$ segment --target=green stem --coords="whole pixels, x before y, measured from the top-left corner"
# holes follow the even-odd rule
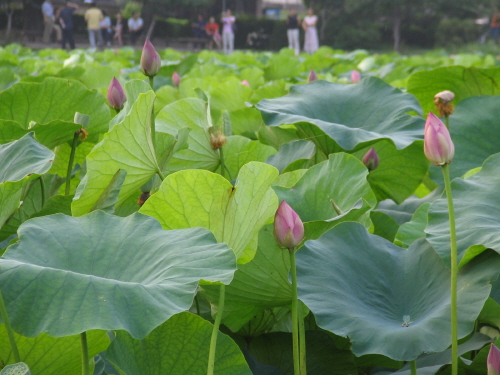
[[[43,180],[43,176],[40,176],[39,179],[40,186],[41,192],[41,208],[42,206],[42,209],[45,204],[45,185]]]
[[[452,350],[452,375],[457,375],[458,371],[458,345],[457,322],[457,281],[458,267],[457,244],[456,235],[455,216],[449,170],[449,164],[445,164],[442,168],[448,205],[450,229],[450,242],[451,264],[451,328]]]
[[[165,177],[162,172],[158,169],[157,172],[158,175],[162,181],[166,178]]]
[[[214,373],[215,361],[216,347],[220,324],[221,322],[224,308],[225,294],[225,286],[223,283],[220,287],[220,292],[218,310],[216,314],[215,320],[212,332],[210,344],[208,364],[207,375],[213,375]]]
[[[298,309],[299,331],[299,337],[300,367],[300,371],[301,375],[307,375],[306,356],[306,340],[305,331],[304,316],[302,307],[302,303],[298,301]]]
[[[156,145],[156,137],[155,122],[155,118],[154,107],[153,105],[151,116],[151,135],[154,148]],[[150,86],[154,93],[154,76],[150,76],[149,78],[149,82]],[[162,180],[164,179],[163,177]]]
[[[416,360],[414,360],[410,362],[411,371],[411,375],[417,375],[417,371]]]
[[[81,341],[82,362],[82,375],[90,375],[89,364],[89,359],[88,348],[86,332],[82,332],[80,335]]]
[[[449,128],[449,116],[445,116],[445,124],[447,128],[448,130]]]
[[[294,375],[300,375],[301,368],[300,367],[300,351],[299,334],[298,311],[298,303],[297,282],[297,278],[295,254],[292,248],[290,251],[290,258],[292,278],[292,326],[293,348]]]
[[[14,335],[7,312],[4,300],[0,289],[0,310],[9,339],[14,357],[14,359],[16,363],[21,362],[21,361]]]
[[[221,147],[219,150],[220,156],[221,174],[222,177],[225,177],[225,172],[224,172],[226,168],[224,160],[223,148]]]
[[[198,295],[195,295],[194,300],[195,298],[195,303],[197,315],[200,316],[200,308],[199,304]]]
[[[72,173],[73,167],[74,159],[77,146],[79,137],[80,136],[79,132],[75,132],[71,149],[70,157],[69,159],[66,177],[66,183],[65,194],[67,197],[70,193],[71,171]]]

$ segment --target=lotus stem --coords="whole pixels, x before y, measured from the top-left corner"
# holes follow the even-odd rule
[[[40,176],[39,179],[40,186],[41,192],[41,208],[42,206],[42,209],[45,204],[45,185],[43,180],[43,176]]]
[[[298,316],[298,302],[297,281],[296,262],[294,249],[290,249],[290,257],[292,280],[292,326],[293,348],[294,375],[301,375],[300,356],[299,327]]]
[[[4,300],[0,289],[0,310],[9,339],[14,357],[14,359],[16,363],[21,362],[21,361],[14,335],[14,332],[10,324],[10,321],[7,312]]]
[[[218,333],[219,333],[219,329],[222,318],[224,308],[225,294],[225,286],[223,283],[220,287],[220,292],[218,310],[216,314],[215,320],[212,332],[210,344],[208,364],[207,375],[214,375],[215,359],[216,349]]]
[[[449,115],[445,115],[445,124],[447,129],[449,130]]]
[[[449,170],[449,164],[445,164],[442,168],[448,205],[450,230],[450,243],[451,265],[451,335],[452,343],[451,341],[452,357],[452,375],[458,375],[458,344],[457,321],[457,284],[458,264],[457,245],[456,234],[455,217]]]
[[[71,148],[71,151],[69,159],[66,177],[66,181],[65,194],[66,196],[70,195],[70,191],[71,173],[73,169],[73,166],[75,154],[80,134],[77,130],[77,132],[75,132]]]
[[[414,361],[410,361],[411,375],[417,375],[417,371],[416,360],[412,360]]]
[[[86,332],[82,332],[80,335],[81,342],[82,362],[82,375],[90,375],[89,362],[88,346],[87,341],[87,337]]]
[[[221,176],[225,178],[225,173],[226,165],[225,167],[224,157],[223,148],[222,146],[219,150],[220,156],[221,174]]]
[[[195,295],[194,299],[195,301],[196,311],[198,316],[200,316],[200,308],[199,304],[198,295]]]
[[[156,135],[155,124],[155,120],[154,105],[151,112],[151,132],[152,142],[155,149],[156,143]],[[154,76],[149,76],[149,82],[150,86],[154,93]],[[162,180],[164,179],[163,177]]]
[[[298,309],[299,331],[299,341],[300,363],[300,371],[301,375],[307,375],[306,358],[306,342],[304,318],[302,303],[298,302]]]

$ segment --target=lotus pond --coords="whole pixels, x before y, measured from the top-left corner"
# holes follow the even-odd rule
[[[414,56],[322,49],[314,54],[295,57],[290,49],[274,53],[237,52],[229,56],[207,51],[194,54],[160,50],[161,68],[149,81],[141,71],[141,51],[127,49],[96,51],[31,50],[17,44],[0,49],[0,362],[1,374],[63,375],[83,374],[158,375],[262,375],[437,374],[498,375],[500,360],[488,355],[492,343],[500,347],[500,71],[494,55],[448,55],[440,51]],[[442,163],[428,161],[430,121],[436,126],[437,153],[451,143],[455,153]],[[448,89],[454,100],[442,102],[435,95]]]

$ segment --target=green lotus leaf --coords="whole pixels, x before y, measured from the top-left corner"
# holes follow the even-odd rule
[[[484,163],[481,171],[467,179],[456,178],[451,182],[454,205],[457,235],[457,243],[458,259],[461,266],[467,263],[475,256],[487,248],[491,248],[500,253],[500,234],[496,229],[500,224],[500,217],[498,213],[500,209],[498,190],[500,175],[500,154],[495,154],[488,158]],[[450,241],[447,200],[446,195],[444,195],[429,207],[428,224],[425,230],[428,240],[447,265],[450,261]]]
[[[12,325],[16,332],[32,338],[43,332],[56,337],[72,335],[92,329],[125,329],[137,338],[145,337],[149,332],[173,315],[189,309],[200,279],[230,283],[235,269],[234,253],[224,244],[217,244],[212,234],[207,229],[197,228],[173,231],[164,231],[155,219],[139,214],[134,214],[125,218],[110,215],[99,210],[78,218],[59,214],[31,219],[19,227],[20,242],[8,248],[0,262],[0,284]]]
[[[269,157],[266,162],[271,165],[275,166],[281,173],[292,163],[298,160],[304,159],[308,160],[314,157],[316,152],[316,148],[313,142],[308,141],[304,140],[297,140],[285,144],[281,146],[278,153]]]
[[[55,338],[43,333],[36,337],[31,338],[15,334],[16,343],[22,360],[30,367],[31,375],[58,375],[62,374],[73,375],[81,374],[82,359],[81,354],[81,341],[79,335]],[[89,354],[90,358],[106,349],[110,343],[109,337],[105,331],[96,330],[92,330],[87,333],[87,339]],[[4,325],[0,325],[0,360],[4,363],[12,363],[14,360],[7,334]]]
[[[378,211],[370,211],[370,218],[372,222],[374,227],[373,234],[386,239],[391,242],[393,242],[396,234],[399,228],[399,226],[395,220],[386,214],[382,212]]]
[[[300,63],[297,59],[292,56],[288,56],[284,54],[273,54],[269,60],[268,65],[264,70],[266,79],[269,80],[277,80],[287,78],[291,78],[299,75],[300,71]]]
[[[132,80],[125,83],[123,87],[127,98],[127,100],[124,105],[124,107],[116,116],[112,118],[109,124],[109,130],[116,125],[123,122],[125,118],[131,111],[135,102],[139,99],[140,94],[147,93],[145,92],[151,91],[151,86],[146,82],[142,80]]]
[[[441,91],[448,90],[452,91],[455,95],[455,99],[453,103],[457,104],[464,99],[472,96],[487,95],[500,95],[500,72],[496,68],[486,69],[481,69],[473,67],[468,68],[463,66],[451,66],[447,67],[442,67],[431,70],[425,70],[419,71],[411,75],[408,80],[408,91],[417,97],[425,113],[431,111],[435,111],[434,100],[434,96]],[[484,109],[481,113],[487,113]]]
[[[19,362],[14,364],[5,366],[0,372],[0,375],[29,375],[31,374],[30,369],[27,364],[23,362]]]
[[[19,139],[25,135],[29,130],[22,128],[20,124],[17,122],[9,120],[0,120],[0,144],[8,143]]]
[[[54,156],[53,152],[41,145],[33,139],[33,133],[28,133],[19,140],[0,145],[0,177],[0,228],[5,222],[18,207],[20,202],[23,187],[31,180],[45,173],[50,169]]]
[[[104,139],[94,147],[87,157],[87,172],[76,192],[74,201],[72,205],[73,216],[81,216],[91,211],[119,169],[125,170],[127,174],[118,198],[117,204],[120,204],[141,186],[147,182],[156,174],[159,169],[151,136],[150,118],[155,94],[151,91],[145,94],[141,94],[130,113],[121,124],[115,125],[111,131],[104,135]]]
[[[252,162],[242,167],[238,176],[237,183],[234,187],[220,175],[201,170],[188,170],[175,173],[167,177],[163,182],[158,192],[152,195],[141,208],[139,212],[157,218],[165,230],[196,227],[204,227],[211,230],[219,242],[225,242],[235,253],[239,263],[245,263],[253,258],[256,248],[256,238],[260,229],[272,219],[278,206],[278,200],[270,185],[276,179],[278,172],[275,168],[264,163]]]
[[[424,352],[441,352],[450,345],[450,291],[449,286],[450,272],[424,238],[416,241],[406,251],[377,236],[369,234],[363,226],[357,223],[341,223],[317,240],[307,241],[304,246],[297,254],[297,264],[299,297],[314,314],[318,326],[341,336],[347,336],[351,339],[353,353],[357,356],[368,354],[381,354],[396,360],[412,361]],[[475,321],[491,291],[491,284],[498,276],[500,257],[492,250],[480,255],[460,270],[458,278],[458,335],[461,339],[473,330]]]
[[[213,326],[209,322],[198,316],[188,312],[183,312],[172,317],[154,330],[146,337],[140,340],[134,339],[129,333],[122,331],[117,332],[116,337],[106,352],[106,357],[115,367],[121,369],[126,375],[149,375],[164,374],[189,375],[204,375],[207,371],[211,335]],[[228,336],[220,332],[218,333],[214,375],[248,375],[252,374],[237,344]]]
[[[250,107],[252,108],[244,108],[234,111],[229,112],[229,116],[231,124],[231,129],[233,134],[245,136],[251,139],[255,139],[258,132],[262,124],[262,118],[260,113],[256,108]]]
[[[219,85],[214,89],[210,91],[210,106],[216,110],[223,110],[234,111],[239,109],[246,108],[246,102],[250,101],[252,90],[247,86],[242,84],[241,81],[234,78],[232,78]]]
[[[91,119],[87,129],[91,136],[106,132],[110,118],[110,110],[103,95],[87,89],[82,83],[72,80],[57,78],[47,78],[41,83],[19,83],[0,93],[0,119],[17,121],[24,129],[28,129],[29,124],[32,120],[43,125],[56,120],[72,122],[76,111],[88,115]]]
[[[428,202],[421,205],[415,212],[411,220],[401,225],[398,230],[395,237],[396,242],[395,242],[398,246],[407,247],[411,245],[415,241],[426,236],[424,231],[427,225],[427,220],[429,208],[431,203]]]
[[[355,85],[332,84],[321,80],[305,85],[291,86],[290,94],[280,98],[263,100],[256,106],[261,112],[265,123],[269,126],[276,126],[284,124],[294,124],[300,129],[302,123],[315,125],[323,131],[343,149],[348,150],[365,147],[377,140],[388,139],[392,141],[398,150],[405,148],[414,142],[423,138],[424,120],[418,116],[411,116],[409,112],[422,113],[417,100],[411,94],[403,93],[399,90],[374,77],[370,77]]]

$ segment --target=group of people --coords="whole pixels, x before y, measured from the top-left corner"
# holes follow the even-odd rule
[[[68,43],[70,49],[75,49],[73,14],[75,10],[79,9],[79,5],[70,1],[66,1],[65,6],[61,9],[55,11],[52,4],[52,0],[45,0],[42,6],[42,10],[44,21],[43,43],[50,43],[52,33],[55,32],[57,37],[57,41],[61,43],[62,48],[65,49]],[[105,44],[111,46],[112,42],[116,41],[120,47],[123,45],[123,18],[121,13],[117,13],[115,23],[113,26],[111,19],[105,12],[98,8],[94,2],[90,2],[89,7],[85,12],[85,19],[86,20],[90,46],[94,48]],[[135,44],[143,29],[144,24],[143,20],[138,13],[134,13],[127,23],[131,45]]]
[[[287,33],[289,45],[289,48],[294,50],[296,56],[300,54],[300,26],[304,29],[305,33],[304,42],[304,52],[312,54],[319,48],[319,41],[317,29],[316,27],[318,19],[314,13],[313,9],[309,9],[307,15],[302,22],[300,18],[296,13],[295,9],[292,8],[287,19]]]
[[[229,54],[234,51],[234,37],[236,29],[236,19],[232,14],[230,9],[222,13],[221,22],[223,26],[222,31],[222,36],[219,30],[220,28],[214,17],[210,17],[209,22],[205,22],[202,15],[198,15],[197,20],[192,23],[193,33],[194,37],[203,39],[209,37],[209,48],[212,49],[214,44],[215,44],[219,50],[221,47],[221,41],[224,53]]]

